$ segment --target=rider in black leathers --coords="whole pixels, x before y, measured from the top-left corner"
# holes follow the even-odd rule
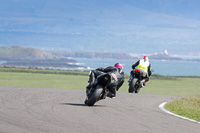
[[[111,66],[104,68],[98,68],[94,70],[90,71],[89,76],[89,81],[88,81],[89,83],[87,87],[86,88],[86,94],[90,88],[93,87],[95,80],[96,79],[98,75],[100,75],[104,73],[114,73],[116,76],[117,77],[116,82],[115,82],[109,86],[109,89],[110,91],[107,96],[111,98],[114,98],[116,95],[116,91],[118,91],[120,87],[121,87],[124,82],[124,74],[123,67],[121,63],[116,63],[114,67],[112,66]]]

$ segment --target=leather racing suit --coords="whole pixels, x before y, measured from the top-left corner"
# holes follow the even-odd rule
[[[95,80],[96,79],[98,75],[100,75],[104,73],[114,73],[116,75],[117,79],[117,81],[109,86],[110,93],[107,96],[111,98],[116,96],[116,90],[117,92],[122,85],[123,85],[124,81],[124,71],[120,68],[118,68],[110,66],[109,67],[103,68],[98,68],[94,70],[91,71],[89,75],[89,81],[88,81],[89,83],[87,87],[86,88],[86,94],[88,89],[89,90],[92,86],[93,87]]]

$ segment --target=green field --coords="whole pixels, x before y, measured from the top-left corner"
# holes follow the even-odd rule
[[[186,97],[182,97],[175,99],[170,102],[166,104],[166,108],[170,110],[172,112],[179,115],[192,119],[199,121],[200,121],[200,96],[188,96]]]
[[[11,86],[17,86],[32,87],[47,88],[51,88],[70,89],[85,89],[85,87],[87,84],[88,77],[87,76],[77,75],[72,75],[54,74],[49,74],[31,73],[27,73],[9,72],[0,72],[0,85]]]
[[[79,89],[84,90],[87,85],[88,78],[88,72],[71,71],[49,70],[38,70],[15,68],[0,68],[0,85],[11,86],[22,86],[29,87],[50,88],[71,89]],[[169,77],[161,76],[156,75],[151,77],[149,82],[147,82],[145,87],[141,89],[142,90],[138,93],[149,94],[171,95],[181,96],[192,95],[200,95],[200,78],[173,77]],[[128,75],[126,75],[126,77],[125,81],[123,85],[120,89],[119,92],[128,92]]]
[[[200,77],[174,77],[157,75],[153,75],[150,79],[150,81],[146,83],[146,86],[138,93],[147,94],[172,95],[180,96],[184,99],[179,98],[172,101],[168,103],[166,107],[171,111],[178,114],[182,115],[195,120],[200,120],[199,116],[200,106],[199,100],[200,98]],[[31,87],[46,88],[69,89],[77,89],[84,90],[87,85],[88,78],[88,72],[71,71],[49,70],[37,70],[17,68],[0,68],[0,86],[16,86]],[[128,75],[126,75],[125,81],[123,85],[118,92],[128,92]]]
[[[71,89],[80,89],[84,90],[87,85],[88,78],[88,72],[71,71],[49,70],[37,70],[17,68],[0,68],[0,85],[11,86],[22,86],[29,87],[50,88]],[[151,77],[149,82],[147,82],[145,87],[141,89],[142,90],[138,93],[149,94],[172,95],[180,96],[191,95],[200,95],[200,78],[174,77],[168,77],[157,75],[155,75]],[[125,81],[123,85],[120,89],[119,92],[128,92],[128,75],[126,75],[126,77]]]

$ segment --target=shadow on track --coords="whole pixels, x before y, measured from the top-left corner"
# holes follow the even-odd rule
[[[107,107],[104,105],[100,105],[88,106],[84,104],[72,103],[62,103],[60,104],[67,105],[76,106],[80,106],[93,107]]]

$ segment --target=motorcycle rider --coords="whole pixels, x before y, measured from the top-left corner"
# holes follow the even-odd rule
[[[134,64],[132,65],[132,69],[133,69],[131,72],[131,76],[130,76],[131,78],[133,74],[134,76],[134,71],[132,71],[135,69],[140,71],[144,73],[145,74],[141,77],[143,78],[140,82],[142,86],[144,85],[145,87],[145,83],[149,81],[149,77],[150,77],[152,73],[151,68],[151,63],[150,65],[149,60],[147,56],[143,56],[143,59],[139,60]]]
[[[116,82],[115,82],[108,87],[110,91],[107,96],[111,98],[114,98],[116,95],[116,91],[118,91],[120,87],[121,87],[124,82],[124,76],[123,65],[121,63],[117,63],[113,66],[115,67],[111,66],[104,68],[98,68],[94,70],[90,71],[89,76],[89,81],[88,81],[89,83],[87,87],[86,88],[86,94],[88,94],[88,92],[94,85],[95,79],[96,79],[98,75],[100,75],[104,73],[113,73],[115,76],[114,77]]]

